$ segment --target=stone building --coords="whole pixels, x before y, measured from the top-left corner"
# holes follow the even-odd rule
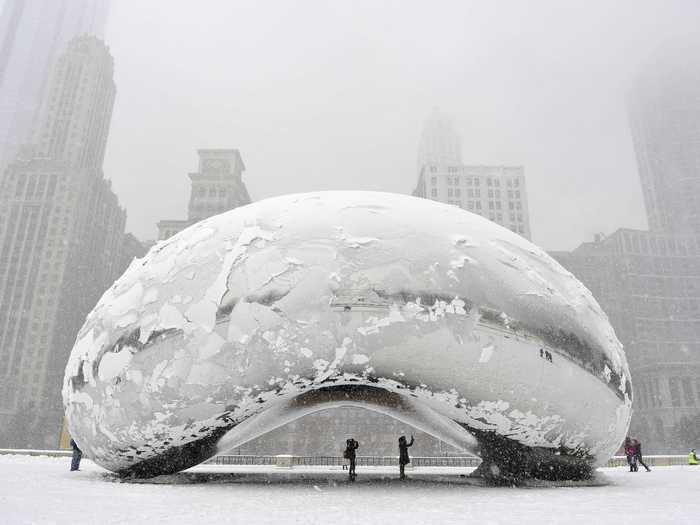
[[[482,166],[427,164],[422,167],[413,195],[454,205],[487,218],[530,240],[531,236],[526,186],[523,167],[514,166]]]
[[[240,153],[235,149],[202,149],[198,151],[199,160],[198,171],[189,175],[191,182],[190,198],[188,208],[188,218],[184,220],[163,220],[158,222],[158,240],[164,240],[181,231],[187,227],[201,220],[252,202],[242,178],[242,174],[245,169]]]
[[[60,390],[65,363],[78,331],[87,314],[121,271],[126,258],[124,232],[126,213],[120,206],[109,181],[104,179],[102,167],[115,93],[112,57],[103,42],[94,37],[80,37],[71,41],[54,68],[32,145],[24,148],[0,177],[0,428],[10,429],[14,446],[56,447],[63,414]]]
[[[607,237],[600,236],[593,242],[583,244],[571,252],[549,252],[552,256],[581,280],[591,291],[609,317],[618,337],[625,347],[634,386],[634,411],[631,433],[643,438],[647,452],[683,451],[687,444],[675,432],[683,417],[696,417],[700,412],[700,237],[667,235],[641,230],[621,229]]]

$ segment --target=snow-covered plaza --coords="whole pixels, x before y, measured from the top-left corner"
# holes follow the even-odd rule
[[[700,520],[700,469],[687,466],[657,467],[651,472],[628,473],[625,468],[600,469],[597,483],[589,486],[486,487],[460,476],[469,471],[450,468],[416,468],[409,473],[410,479],[404,482],[397,480],[397,468],[360,468],[355,484],[347,484],[345,471],[332,467],[281,469],[270,467],[242,467],[201,465],[179,474],[134,482],[124,482],[89,461],[83,461],[80,472],[69,472],[70,458],[35,457],[8,455],[0,457],[0,521],[3,525],[26,524],[140,524],[257,523],[407,524],[504,524],[555,523],[578,524],[697,524]]]

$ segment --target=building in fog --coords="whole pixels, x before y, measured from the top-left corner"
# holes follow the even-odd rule
[[[425,121],[421,135],[418,151],[417,163],[419,172],[426,165],[460,165],[462,162],[461,145],[461,139],[454,129],[453,124],[450,118],[435,108],[429,118]]]
[[[700,234],[700,64],[688,57],[697,57],[700,51],[696,45],[693,49],[674,49],[658,55],[635,79],[627,97],[630,123],[650,230],[676,234]]]
[[[413,195],[457,206],[482,216],[530,239],[531,235],[526,187],[523,167],[516,166],[470,166],[458,164],[427,164],[422,167]]]
[[[108,0],[6,0],[0,18],[0,169],[14,159],[20,147],[30,141],[30,135],[40,120],[40,107],[49,84],[49,74],[58,57],[65,51],[67,43],[76,36],[91,35],[103,38],[107,18]]]
[[[78,331],[87,314],[121,271],[131,251],[141,251],[123,237],[126,215],[101,171],[115,94],[112,57],[103,42],[94,37],[79,37],[69,42],[66,52],[56,61],[42,106],[41,119],[33,134],[33,144],[24,147],[0,177],[0,430],[11,431],[15,446],[56,447],[63,413],[60,391],[64,367]]]
[[[630,124],[650,231],[621,229],[606,238],[601,237],[570,252],[552,252],[553,256],[580,279],[592,292],[608,315],[619,338],[625,347],[635,389],[634,412],[631,432],[647,440],[649,452],[683,451],[690,444],[683,432],[683,420],[697,420],[700,414],[700,67],[687,57],[697,55],[697,49],[692,53],[682,50],[659,55],[636,77],[627,97]]]
[[[531,235],[524,171],[522,166],[500,166],[464,165],[462,161],[461,142],[449,117],[435,109],[426,121],[422,131],[418,149],[418,181],[412,195],[434,200],[457,206],[482,216],[530,239]]]
[[[190,173],[191,187],[187,220],[163,220],[158,222],[158,240],[164,240],[181,231],[187,227],[203,219],[222,213],[251,202],[247,189],[242,179],[242,174],[245,169],[240,153],[235,149],[199,149],[198,153],[199,159],[198,172]]]
[[[682,236],[621,228],[607,238],[600,236],[593,242],[583,244],[571,252],[550,252],[552,256],[573,273],[589,288],[609,317],[618,337],[625,347],[634,386],[634,413],[631,432],[643,439],[649,452],[683,451],[685,445],[675,429],[683,417],[696,417],[700,410],[700,236]]]

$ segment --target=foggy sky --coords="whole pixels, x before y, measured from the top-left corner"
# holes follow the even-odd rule
[[[185,218],[189,191],[188,173],[196,170],[197,148],[239,148],[247,168],[244,179],[254,200],[291,192],[333,189],[364,189],[410,193],[416,184],[416,154],[422,123],[434,106],[451,115],[462,138],[463,158],[466,164],[512,164],[525,166],[533,240],[546,249],[571,249],[597,232],[609,233],[620,227],[647,227],[623,96],[631,75],[657,47],[674,38],[697,31],[700,9],[698,1],[522,1],[388,2],[368,1],[238,2],[206,0],[112,0],[106,40],[115,58],[117,93],[105,169],[128,213],[128,229],[142,239],[154,239],[157,220]]]

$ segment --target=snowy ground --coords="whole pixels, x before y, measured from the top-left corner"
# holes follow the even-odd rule
[[[79,472],[68,472],[70,458],[0,456],[0,520],[2,524],[154,524],[297,523],[368,524],[372,523],[397,525],[461,523],[526,524],[532,523],[603,524],[700,524],[700,467],[657,467],[651,472],[628,473],[622,468],[601,470],[602,486],[505,488],[478,486],[459,476],[465,470],[444,468],[421,468],[410,471],[407,482],[396,481],[397,468],[360,468],[357,483],[347,484],[344,471],[327,467],[286,471],[269,467],[200,466],[180,474],[137,483],[119,481],[112,475],[88,461],[84,461]]]

